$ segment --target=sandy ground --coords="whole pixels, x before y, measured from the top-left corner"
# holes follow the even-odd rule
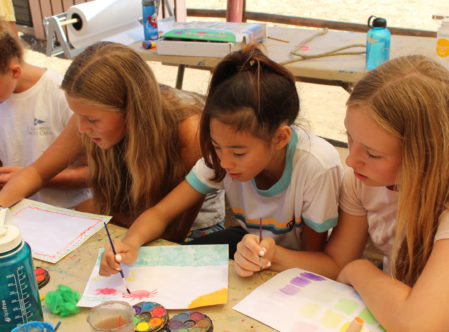
[[[432,14],[441,13],[449,13],[449,2],[445,0],[394,0],[343,0],[339,1],[331,0],[300,1],[296,0],[275,1],[271,0],[247,0],[246,11],[261,12],[348,22],[365,23],[370,14],[387,18],[389,26],[430,30],[437,31],[439,24],[432,20]],[[348,96],[347,92],[338,87],[313,84],[297,83],[302,105],[302,116],[305,120],[305,124],[313,133],[338,140],[345,141],[343,122],[345,109],[345,102]],[[27,60],[34,64],[52,69],[63,74],[69,65],[70,60],[53,57],[48,57],[41,53],[30,50],[27,55]],[[187,69],[184,80],[184,89],[205,93],[210,77],[209,72],[201,70]],[[158,80],[163,83],[174,86],[177,68],[172,66],[168,66],[155,62],[149,62]],[[187,8],[225,9],[227,0],[186,0]],[[188,18],[194,20],[199,18]]]

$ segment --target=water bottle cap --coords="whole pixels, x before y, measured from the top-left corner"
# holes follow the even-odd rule
[[[12,250],[18,246],[22,241],[22,239],[19,228],[15,226],[11,225],[3,225],[3,230],[4,230],[3,234],[0,235],[0,253],[3,253]]]
[[[368,20],[368,26],[373,27],[385,27],[387,26],[387,22],[385,18],[380,17],[370,16]]]

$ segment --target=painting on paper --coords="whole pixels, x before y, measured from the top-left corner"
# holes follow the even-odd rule
[[[18,227],[24,240],[31,246],[33,259],[34,258],[52,263],[56,263],[61,259],[77,248],[98,231],[103,228],[104,222],[108,222],[112,216],[107,216],[87,213],[58,207],[27,199],[24,199],[8,210],[6,221],[8,224],[12,224]]]
[[[123,270],[130,293],[127,292],[120,274],[107,277],[99,276],[99,267],[102,251],[101,249],[95,265],[78,306],[87,307],[92,307],[106,301],[116,300],[125,301],[133,305],[139,302],[148,301],[160,303],[167,309],[187,309],[210,305],[227,303],[228,285],[228,245],[186,245],[184,246],[153,246],[140,248],[137,261],[131,266],[122,265]]]
[[[361,332],[380,332],[385,331],[377,322],[353,288],[349,286],[299,268],[295,268],[281,272],[252,292],[232,308],[238,311],[282,332],[298,332],[302,331],[315,332],[345,332],[351,321],[356,317],[360,317],[365,321]]]

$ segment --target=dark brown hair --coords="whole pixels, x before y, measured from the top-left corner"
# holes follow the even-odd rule
[[[21,63],[23,60],[23,47],[20,41],[16,35],[11,31],[4,20],[0,19],[0,73],[3,74],[7,72],[12,59],[17,58]]]
[[[281,124],[293,124],[299,113],[300,106],[294,77],[287,69],[268,58],[255,44],[251,44],[239,51],[234,52],[226,56],[215,68],[211,81],[204,111],[202,115],[200,127],[200,139],[202,152],[206,165],[214,169],[215,173],[214,181],[221,181],[225,175],[225,171],[221,168],[219,160],[212,145],[210,133],[210,120],[214,118],[225,124],[232,126],[237,131],[248,131],[253,135],[268,142]]]

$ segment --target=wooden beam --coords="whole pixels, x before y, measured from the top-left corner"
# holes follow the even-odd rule
[[[368,26],[365,24],[352,23],[301,17],[253,12],[245,12],[245,18],[249,20],[282,24],[300,26],[320,28],[326,28],[335,30],[339,30],[361,32],[367,32]],[[436,37],[436,32],[434,31],[392,27],[388,27],[392,34],[399,35],[404,35],[426,37]],[[203,17],[226,18],[226,10],[195,9],[189,8],[187,11],[187,15],[191,17]]]

